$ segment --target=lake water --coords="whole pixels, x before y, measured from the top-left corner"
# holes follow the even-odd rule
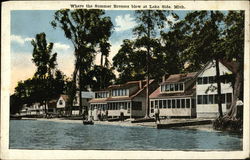
[[[166,129],[158,130],[154,128],[142,127],[127,127],[107,125],[85,125],[77,123],[66,123],[46,121],[26,120],[10,120],[10,149],[63,149],[84,150],[88,149],[121,150],[228,150],[242,150],[242,136],[236,134],[211,131],[206,131],[182,129]]]

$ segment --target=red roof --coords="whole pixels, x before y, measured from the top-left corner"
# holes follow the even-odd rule
[[[160,91],[160,87],[158,87],[158,89],[153,92],[153,93],[148,97],[153,99],[156,98],[163,98],[178,97],[182,97],[193,96],[196,90],[195,84],[192,88],[188,89],[183,92],[179,92],[167,93],[161,93]]]
[[[171,83],[186,82],[184,81],[189,80],[195,77],[197,73],[198,72],[193,72],[191,73],[177,74],[170,75],[165,81],[165,82],[160,83],[162,84]]]
[[[107,98],[99,98],[101,99],[96,98],[94,99],[92,99],[88,102],[91,103],[106,103]]]
[[[122,88],[129,87],[134,85],[138,85],[139,86],[141,82],[142,84],[142,88],[139,88],[137,92],[134,94],[128,97],[127,96],[115,97],[110,97],[103,99],[105,98],[101,99],[93,99],[88,102],[93,103],[105,103],[107,101],[117,101],[126,100],[130,100],[137,96],[139,94],[145,89],[146,89],[146,80],[141,80],[143,81],[130,81],[124,84],[116,85],[112,85],[107,88],[111,89]],[[150,80],[149,83],[150,84],[155,80]]]

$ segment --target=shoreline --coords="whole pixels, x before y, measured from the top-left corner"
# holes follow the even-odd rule
[[[156,123],[154,122],[133,123],[131,123],[131,121],[126,120],[124,121],[117,121],[113,122],[103,121],[94,121],[94,124],[105,125],[121,126],[128,127],[142,127],[155,128],[156,130]],[[197,125],[191,126],[173,127],[169,129],[186,129],[193,130],[208,131],[221,132],[213,129],[212,124],[207,124],[205,125]],[[22,120],[30,120],[47,121],[55,122],[68,123],[76,123],[81,124],[84,122],[81,120],[70,120],[58,118],[47,119],[43,118],[26,118]],[[166,119],[168,120],[161,120],[161,124],[174,123],[172,122],[179,121],[184,121],[182,120],[176,119],[172,120]]]

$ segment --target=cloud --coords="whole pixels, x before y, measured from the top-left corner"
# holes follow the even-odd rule
[[[120,15],[115,18],[116,28],[115,26],[115,31],[124,31],[132,28],[135,27],[136,23],[134,19],[135,18],[132,18],[130,14],[126,14],[124,15]]]
[[[19,44],[24,45],[25,42],[29,42],[34,38],[26,37],[24,39],[24,37],[17,35],[11,35],[10,39],[11,37],[11,42],[15,42]]]
[[[70,49],[70,46],[66,44],[58,43],[54,43],[53,49],[54,48],[56,50],[66,50]]]

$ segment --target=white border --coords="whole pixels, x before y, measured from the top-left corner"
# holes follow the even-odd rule
[[[250,63],[249,54],[249,1],[172,1],[106,1],[33,1],[11,1],[2,3],[2,21],[1,44],[2,48],[1,53],[1,144],[0,153],[1,159],[199,159],[203,158],[216,159],[240,159],[249,157],[249,94],[249,61]],[[204,152],[182,151],[94,151],[86,150],[84,151],[76,150],[24,150],[8,149],[9,143],[9,110],[8,103],[9,105],[10,87],[10,10],[57,10],[63,8],[69,8],[71,4],[88,4],[124,4],[129,5],[133,4],[142,5],[147,4],[156,5],[161,5],[163,4],[173,6],[177,4],[185,6],[185,9],[179,9],[182,10],[245,10],[245,47],[244,86],[244,121],[243,144],[243,151],[232,151],[228,152],[224,151],[208,151]],[[122,10],[121,8],[116,10]]]

